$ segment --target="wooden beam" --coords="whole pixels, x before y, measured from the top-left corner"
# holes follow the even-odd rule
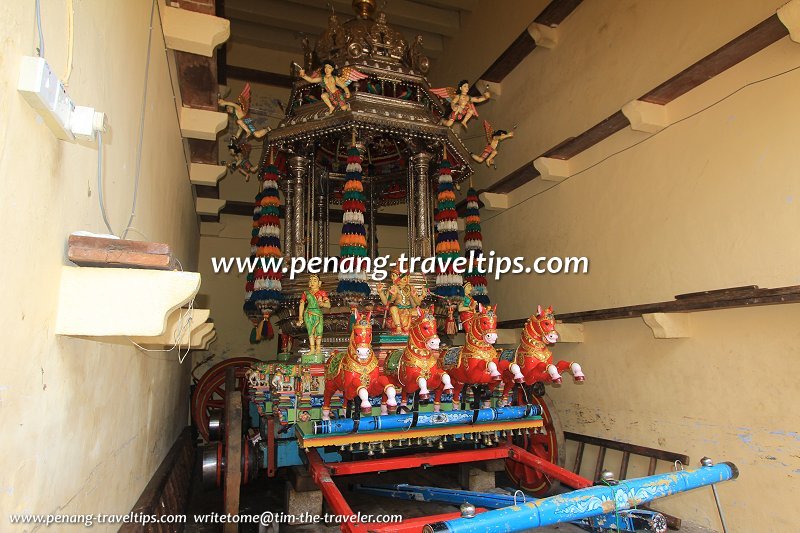
[[[187,139],[190,151],[190,158],[192,163],[201,163],[215,165],[218,163],[218,153],[217,140],[211,141],[191,138]]]
[[[496,83],[502,82],[507,75],[512,71],[536,48],[536,44],[526,28],[487,70],[480,79]]]
[[[592,310],[561,314],[556,315],[557,320],[570,323],[609,320],[641,317],[643,314],[658,313],[681,313],[756,306],[792,303],[800,302],[800,285],[769,289],[762,289],[756,288],[749,291],[739,290],[728,292],[730,290],[711,291],[705,296],[685,298],[668,301],[621,307]],[[498,324],[498,328],[516,328],[523,327],[527,318],[503,321]]]
[[[668,80],[638,99],[648,102],[664,105],[693,89],[784,37],[789,35],[789,31],[781,22],[777,14],[770,17]]]
[[[286,88],[292,88],[293,78],[289,75],[270,72],[232,65],[228,65],[226,69],[226,75],[230,78],[267,85]]]
[[[218,186],[204,185],[195,185],[196,196],[199,198],[203,198],[220,199]]]
[[[70,235],[68,239],[68,259],[79,266],[127,268],[141,268],[163,270],[172,270],[176,265],[171,248],[168,244],[77,235]]]
[[[488,188],[486,192],[503,193],[508,193],[540,176],[539,172],[534,166],[532,160],[506,176]]]
[[[567,140],[545,153],[542,157],[565,160],[573,158],[575,156],[630,125],[630,123],[622,111],[618,111],[576,137]]]
[[[583,0],[552,0],[537,17],[534,22],[540,24],[551,27],[555,27],[561,24],[580,4]]]
[[[178,73],[180,91],[183,104],[190,107],[214,111],[218,111],[217,99],[219,90],[217,80],[217,60],[215,56],[209,57],[179,51],[175,51],[176,66]]]

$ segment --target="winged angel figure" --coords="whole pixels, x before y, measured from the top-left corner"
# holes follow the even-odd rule
[[[447,101],[450,105],[451,111],[447,119],[442,119],[442,124],[449,127],[457,120],[466,128],[470,119],[479,115],[474,104],[483,102],[491,98],[491,94],[487,90],[482,96],[476,97],[472,97],[467,94],[470,88],[469,80],[461,80],[456,88],[450,87],[430,89],[432,93]]]
[[[492,126],[488,121],[484,120],[484,128],[487,144],[480,156],[471,153],[472,158],[479,163],[483,163],[485,162],[488,167],[494,165],[494,160],[498,153],[497,148],[500,142],[514,136],[513,132],[508,132],[505,130],[493,130]]]
[[[368,76],[351,67],[346,67],[342,68],[340,73],[332,61],[326,60],[322,62],[323,74],[318,71],[313,72],[310,76],[306,75],[304,68],[299,70],[299,76],[309,83],[319,83],[323,88],[322,99],[328,107],[328,115],[332,114],[337,108],[347,111],[350,110],[350,106],[346,99],[350,97],[349,85],[354,81],[367,78]]]

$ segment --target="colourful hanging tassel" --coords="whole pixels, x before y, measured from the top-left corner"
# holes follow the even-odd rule
[[[352,146],[348,151],[346,174],[346,180],[343,198],[343,207],[344,211],[342,233],[339,241],[340,249],[340,258],[353,257],[367,257],[366,231],[364,223],[364,214],[366,210],[362,179],[362,159],[358,148]],[[359,271],[354,272],[340,272],[338,278],[337,293],[347,297],[364,297],[369,295],[370,290],[366,281],[368,273]]]
[[[251,259],[260,259],[281,258],[280,239],[280,201],[278,191],[278,168],[271,162],[259,173],[260,191],[256,196],[253,217],[253,229],[251,233]],[[247,275],[246,294],[244,309],[248,316],[255,324],[250,337],[251,343],[257,343],[264,339],[274,338],[274,331],[269,319],[271,315],[279,306],[282,300],[282,272],[275,269],[268,262],[266,271],[260,263],[253,273]]]
[[[467,282],[471,283],[473,287],[471,297],[477,302],[484,305],[488,305],[490,301],[488,294],[486,276],[477,269],[477,259],[483,255],[483,240],[481,230],[481,222],[477,191],[472,187],[468,190],[466,200],[467,200],[465,218],[466,225],[465,230],[464,254],[468,261],[472,259],[474,268],[465,274],[465,278]]]
[[[451,165],[447,159],[443,158],[439,168],[437,195],[437,205],[435,217],[436,225],[435,249],[437,260],[437,269],[436,286],[433,292],[439,296],[455,302],[463,297],[462,276],[455,273],[452,263],[444,269],[438,260],[454,259],[460,255],[460,249],[457,230],[457,213],[455,207],[455,201],[454,186],[451,174]]]

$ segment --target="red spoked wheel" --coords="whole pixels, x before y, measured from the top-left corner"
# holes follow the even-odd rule
[[[252,364],[258,362],[257,358],[243,357],[226,359],[215,365],[205,372],[196,385],[192,397],[191,407],[193,420],[199,433],[205,441],[209,441],[209,421],[212,410],[223,411],[225,404],[225,376],[227,368],[235,368],[236,382],[236,390],[245,391],[246,387],[246,379],[245,374]]]
[[[531,434],[526,433],[512,438],[514,444],[539,457],[559,466],[564,466],[565,458],[565,439],[560,423],[554,411],[552,402],[547,395],[540,397],[531,394],[529,402],[542,408],[543,426],[544,433]],[[559,481],[551,478],[527,465],[520,463],[509,458],[505,462],[506,472],[516,485],[537,497],[545,497],[560,485]],[[517,387],[517,405],[525,405],[524,393]]]

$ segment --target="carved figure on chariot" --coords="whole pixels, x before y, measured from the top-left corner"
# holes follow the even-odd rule
[[[333,61],[327,59],[322,62],[322,73],[315,71],[309,77],[302,67],[299,71],[299,76],[306,81],[310,83],[318,83],[322,88],[322,94],[321,98],[328,108],[328,114],[331,114],[338,109],[349,111],[350,107],[346,99],[349,99],[351,95],[349,85],[354,81],[367,78],[366,75],[351,67],[344,67],[340,72]]]
[[[440,339],[437,334],[437,324],[433,306],[425,308],[416,307],[408,332],[408,343],[404,349],[392,351],[387,357],[384,367],[384,373],[402,390],[400,406],[408,410],[407,405],[410,395],[413,395],[413,405],[411,410],[418,410],[420,400],[428,400],[433,389],[435,391],[434,412],[440,411],[442,393],[454,390],[450,377],[442,367],[440,361]]]
[[[299,319],[297,323],[298,326],[305,325],[308,335],[310,354],[322,354],[321,345],[324,329],[324,322],[322,309],[331,307],[330,299],[327,293],[321,289],[322,283],[318,275],[312,274],[309,278],[309,289],[302,294],[298,313]]]
[[[424,288],[418,290],[410,284],[408,272],[402,272],[397,266],[392,271],[390,275],[392,282],[392,287],[386,288],[380,285],[377,292],[381,302],[385,307],[384,324],[393,334],[408,334],[415,312],[429,292]]]
[[[561,374],[568,371],[572,374],[575,382],[580,383],[586,379],[578,362],[555,361],[549,347],[560,339],[555,327],[556,323],[552,307],[543,308],[539,305],[536,312],[528,318],[522,331],[519,346],[514,350],[503,351],[499,363],[503,384],[501,403],[506,406],[515,384],[525,387],[526,395],[542,396],[544,392],[544,383],[550,383],[558,385],[562,383]]]
[[[381,371],[378,360],[372,348],[372,334],[371,313],[360,313],[355,310],[355,321],[350,336],[349,343],[346,350],[333,352],[326,363],[325,378],[325,387],[321,418],[327,421],[330,417],[331,398],[335,392],[341,391],[346,401],[356,401],[362,414],[370,414],[372,409],[369,396],[381,396],[381,414],[386,415],[389,409],[396,409],[396,388]]]

